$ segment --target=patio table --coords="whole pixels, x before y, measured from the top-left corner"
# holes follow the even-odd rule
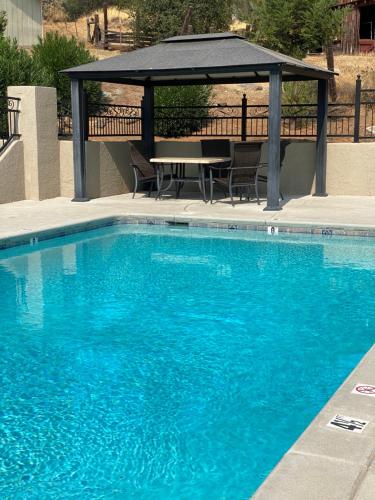
[[[155,164],[156,169],[158,193],[156,198],[158,199],[161,193],[169,190],[174,182],[176,186],[176,198],[178,197],[185,182],[193,183],[197,183],[202,194],[204,200],[206,203],[206,195],[205,184],[206,180],[205,173],[205,166],[229,163],[233,160],[229,157],[157,157],[149,159],[151,163]],[[186,165],[194,165],[198,166],[198,176],[186,176]],[[163,184],[165,175],[165,165],[169,165],[171,169],[171,175],[167,187],[163,188]]]

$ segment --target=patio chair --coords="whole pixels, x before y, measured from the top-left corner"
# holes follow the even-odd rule
[[[150,197],[152,189],[156,189],[157,179],[156,173],[154,168],[140,151],[133,143],[129,141],[131,161],[132,162],[130,166],[133,168],[134,177],[135,185],[134,183],[133,199],[138,190],[138,186],[148,184],[148,196]]]
[[[205,140],[201,140],[201,149],[203,157],[231,157],[231,144],[229,139],[216,139],[210,140],[203,139]],[[213,170],[212,173],[214,179],[219,178],[224,178],[228,176],[228,168],[231,164],[231,162],[222,162],[224,163],[216,166],[216,170]],[[225,187],[224,187],[218,182],[218,186],[224,190],[224,194],[226,195]]]
[[[231,148],[229,139],[215,139],[213,140],[201,140],[201,149],[203,157],[231,157]],[[223,165],[218,166],[217,169],[223,168],[227,169],[230,165],[230,162],[223,162]],[[219,171],[214,173],[219,175]]]
[[[232,165],[225,169],[227,176],[223,176],[214,178],[213,173],[221,168],[210,166],[210,198],[211,204],[213,199],[213,189],[214,183],[223,187],[230,195],[232,205],[234,206],[233,195],[234,190],[239,193],[241,201],[244,193],[246,193],[248,199],[250,199],[250,189],[254,188],[257,203],[260,205],[258,191],[258,174],[261,166],[260,162],[262,143],[258,142],[250,143],[248,142],[234,143],[234,151]]]
[[[281,140],[280,145],[280,173],[282,168],[286,153],[287,146],[291,144],[291,141],[287,140]],[[268,181],[267,175],[258,175],[258,182],[260,182],[267,183]],[[284,198],[281,191],[280,192],[280,197],[283,201],[285,199]],[[262,165],[265,166],[266,164]]]

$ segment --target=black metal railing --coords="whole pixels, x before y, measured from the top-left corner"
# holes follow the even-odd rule
[[[89,103],[88,108],[86,128],[88,137],[108,137],[125,136],[130,137],[142,135],[142,106],[114,105],[103,103]],[[72,126],[71,107],[70,103],[58,102],[58,122],[59,136],[63,138],[72,136]]]
[[[7,146],[14,138],[19,137],[18,127],[19,113],[19,104],[20,98],[15,98],[3,96],[0,96],[0,155]]]
[[[359,123],[359,140],[375,140],[375,89],[361,89],[361,99],[360,108],[357,119]]]
[[[242,105],[231,106],[171,107],[155,108],[155,131],[157,135],[173,137],[174,130],[183,136],[218,137],[236,137],[245,140],[249,138],[263,138],[268,136],[268,105],[248,105],[244,95]],[[282,105],[281,135],[285,138],[315,137],[317,132],[317,106],[312,104]],[[354,108],[352,103],[329,104],[328,131],[328,136],[334,138],[344,138],[353,137],[354,117]]]
[[[232,105],[188,106],[155,106],[155,136],[166,137],[224,137],[245,140],[252,138],[264,138],[268,136],[268,105],[250,105],[245,94],[240,104]],[[361,79],[357,78],[355,103],[329,103],[327,134],[330,139],[351,139],[355,142],[362,140],[375,140],[375,89],[363,89]],[[126,137],[143,136],[143,106],[135,106],[87,103],[86,133],[87,137],[110,137],[119,136]],[[284,138],[315,138],[317,133],[317,104],[282,105],[281,136]],[[66,137],[72,134],[70,103],[64,105],[59,103],[59,137]]]
[[[99,104],[89,104],[88,123],[88,135],[96,137],[133,136],[142,136],[142,107],[138,106]]]

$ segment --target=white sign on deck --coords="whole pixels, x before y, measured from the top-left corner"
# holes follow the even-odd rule
[[[355,433],[362,433],[365,428],[369,422],[362,419],[356,417],[352,417],[336,414],[330,421],[327,425],[329,427],[349,431]]]
[[[354,388],[351,393],[353,394],[369,396],[370,397],[375,397],[375,385],[367,384],[357,384]]]

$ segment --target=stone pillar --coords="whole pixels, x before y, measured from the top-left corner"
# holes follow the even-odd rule
[[[20,98],[19,132],[24,146],[24,159],[25,191],[26,199],[35,200],[41,200],[60,196],[60,168],[58,134],[56,89],[47,87],[19,86],[8,87],[8,96]]]

